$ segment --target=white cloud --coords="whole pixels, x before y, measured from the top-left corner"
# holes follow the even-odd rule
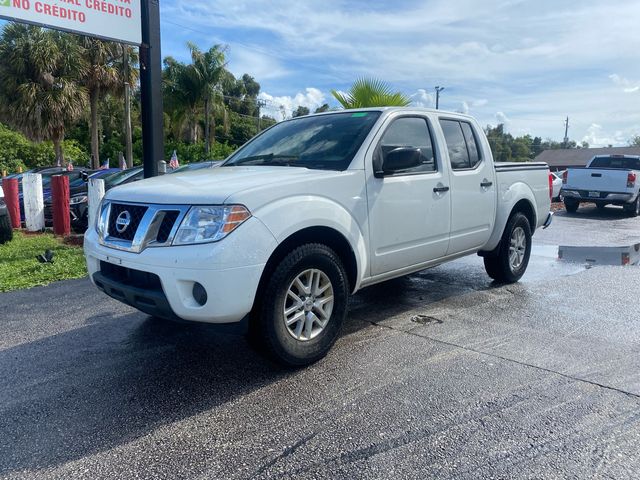
[[[332,88],[345,90],[360,75],[381,78],[410,96],[414,105],[433,107],[436,102],[426,86],[447,86],[440,107],[468,111],[485,124],[501,120],[509,121],[509,130],[561,140],[564,134],[563,119],[570,115],[570,138],[577,140],[592,134],[589,129],[593,123],[603,126],[596,140],[621,138],[640,123],[640,110],[629,101],[629,94],[640,90],[640,65],[637,61],[638,43],[632,35],[640,14],[640,2],[636,0],[586,0],[579,2],[504,0],[488,0],[481,5],[475,0],[431,0],[427,2],[369,2],[365,8],[349,0],[326,0],[322,2],[304,2],[288,0],[168,0],[162,4],[162,17],[204,32],[215,32],[218,43],[228,43],[231,48],[229,58],[232,71],[253,74],[266,91],[294,109],[297,95],[288,96],[310,84],[327,93]],[[508,113],[508,118],[497,118],[496,111]],[[607,18],[607,28],[602,28],[602,18]]]
[[[511,123],[511,120],[502,112],[496,112],[495,114],[495,118],[498,124],[507,124]]]
[[[435,95],[427,92],[425,89],[418,89],[414,94],[410,95],[410,97],[414,106],[422,108],[433,108],[435,105]]]
[[[617,74],[612,74],[608,76],[613,82],[615,84],[623,87],[623,91],[626,93],[634,93],[640,91],[640,82],[633,82],[628,79]]]
[[[300,106],[306,107],[312,112],[317,108],[325,103],[325,94],[317,88],[307,87],[304,93],[300,92],[293,96],[273,96],[265,92],[261,92],[258,98],[265,101],[268,104],[263,108],[262,112],[279,120],[282,120],[282,112],[289,119],[294,111]]]

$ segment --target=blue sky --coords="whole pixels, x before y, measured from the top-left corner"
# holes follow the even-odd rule
[[[446,86],[441,97],[441,109],[470,112],[484,124],[505,123],[509,131],[516,135],[527,133],[560,140],[564,133],[564,117],[570,116],[569,138],[595,145],[624,145],[634,135],[640,134],[640,36],[637,31],[640,14],[639,0],[599,1],[442,0],[381,2],[353,0],[293,1],[289,0],[164,0],[160,3],[163,34],[163,54],[187,60],[186,41],[192,40],[203,48],[216,43],[228,45],[229,68],[234,74],[251,73],[260,83],[275,116],[281,104],[289,112],[299,104],[313,108],[325,102],[334,105],[329,89],[346,90],[354,79],[363,76],[380,78],[411,97],[417,105],[433,106],[433,86]]]
[[[434,86],[444,86],[440,108],[471,113],[484,124],[504,123],[512,135],[532,134],[561,141],[566,115],[570,118],[569,138],[588,142],[591,146],[624,145],[635,135],[640,135],[640,36],[637,32],[640,15],[640,0],[398,0],[391,2],[352,0],[161,0],[162,54],[188,61],[187,41],[193,41],[204,49],[214,44],[227,45],[228,68],[237,76],[248,72],[260,82],[268,113],[282,119],[280,105],[288,114],[300,104],[313,109],[325,102],[336,107],[330,89],[347,90],[352,81],[361,76],[380,78],[410,97],[417,106],[434,107]]]

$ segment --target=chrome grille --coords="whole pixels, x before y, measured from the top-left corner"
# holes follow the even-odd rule
[[[182,220],[191,207],[184,205],[140,204],[107,201],[102,204],[99,214],[98,225],[99,241],[103,245],[116,249],[138,253],[149,247],[156,247],[170,245]],[[118,218],[122,215],[119,223],[120,231],[118,231]],[[122,226],[129,221],[126,229]],[[123,211],[128,213],[123,215]]]
[[[108,234],[113,237],[125,240],[132,241],[134,238],[139,225],[148,207],[136,205],[112,203],[111,206],[111,211],[109,221]],[[123,230],[119,231],[117,223],[118,219],[124,212],[128,212],[128,224]]]

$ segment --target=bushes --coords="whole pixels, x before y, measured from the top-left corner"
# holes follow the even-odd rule
[[[21,134],[13,131],[0,123],[0,171],[15,172],[20,168],[24,170],[40,166],[55,165],[55,156],[53,146],[51,142],[43,142],[37,143],[29,140]],[[65,155],[65,159],[71,160],[74,165],[86,165],[88,158],[87,154],[75,140],[64,141],[63,148]]]
[[[168,163],[174,150],[176,151],[180,164],[187,163],[198,162],[208,160],[221,160],[225,158],[233,152],[235,148],[225,143],[217,142],[212,146],[208,157],[205,153],[205,147],[204,142],[200,142],[193,144],[186,144],[181,142],[171,141],[165,142],[165,160]]]

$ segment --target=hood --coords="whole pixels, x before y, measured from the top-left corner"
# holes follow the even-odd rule
[[[106,198],[110,200],[144,203],[169,204],[222,204],[231,195],[240,194],[238,201],[242,201],[241,192],[271,185],[283,186],[293,183],[313,182],[319,179],[334,176],[341,172],[291,167],[249,166],[223,167],[168,174],[153,178],[144,180],[113,188],[107,192]]]

